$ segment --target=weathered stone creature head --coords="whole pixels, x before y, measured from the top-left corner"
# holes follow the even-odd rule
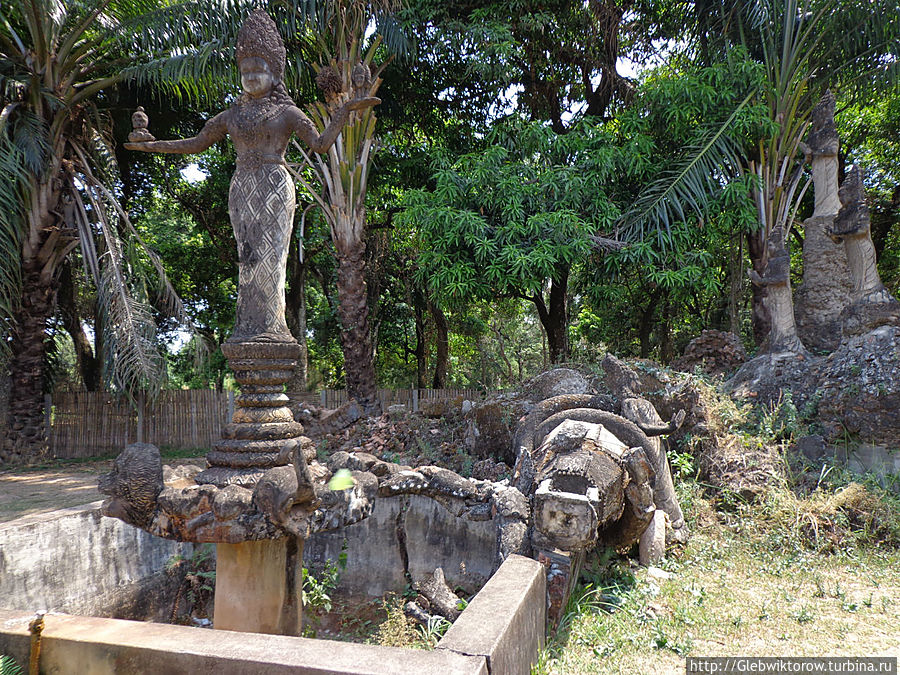
[[[102,511],[105,515],[118,518],[138,527],[145,527],[150,523],[156,511],[157,499],[163,487],[163,475],[159,450],[151,444],[137,443],[127,446],[114,462],[113,470],[99,479],[98,490],[109,497],[103,504]]]

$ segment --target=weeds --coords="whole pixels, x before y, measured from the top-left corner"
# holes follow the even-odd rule
[[[419,636],[412,621],[407,617],[403,610],[403,600],[396,598],[390,598],[384,603],[387,611],[387,618],[378,628],[373,641],[379,645],[395,647],[412,647],[416,645]]]
[[[430,649],[435,648],[440,640],[452,624],[452,623],[445,618],[437,615],[431,615],[427,624],[418,626],[419,638],[423,644],[423,648]]]
[[[404,598],[394,596],[386,599],[384,606],[387,613],[387,619],[380,624],[374,636],[374,642],[378,645],[422,649],[434,649],[443,636],[452,624],[445,618],[438,616],[432,616],[426,625],[419,625],[413,622],[403,611]]]
[[[170,618],[170,623],[179,623],[178,609],[183,598],[187,603],[186,613],[188,617],[198,617],[205,618],[207,614],[206,608],[214,593],[215,587],[215,563],[214,548],[212,544],[203,544],[195,547],[193,554],[189,558],[179,554],[168,559],[165,565],[165,570],[169,575],[183,574],[183,578],[177,590]]]
[[[331,595],[338,585],[341,575],[347,564],[346,541],[339,555],[337,565],[330,559],[326,561],[323,571],[316,577],[305,566],[302,570],[302,604],[310,625],[304,626],[304,636],[309,637],[316,637],[316,627],[322,614],[326,614],[332,610],[332,599]]]

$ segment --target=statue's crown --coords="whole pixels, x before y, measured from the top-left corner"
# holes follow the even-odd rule
[[[258,9],[250,13],[243,23],[239,31],[235,51],[235,57],[238,62],[247,57],[255,57],[262,58],[268,65],[276,80],[281,81],[284,74],[286,54],[284,43],[272,18],[264,10]]]

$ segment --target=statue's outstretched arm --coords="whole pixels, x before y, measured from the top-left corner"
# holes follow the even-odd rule
[[[191,154],[201,152],[225,137],[227,133],[226,117],[227,111],[223,111],[206,122],[203,128],[199,134],[191,138],[174,140],[162,140],[146,141],[124,144],[125,149],[153,152],[184,154]]]
[[[293,108],[293,131],[314,151],[318,153],[325,153],[334,142],[349,118],[349,113],[354,110],[359,110],[379,104],[381,100],[374,97],[353,100],[345,104],[335,112],[326,128],[320,136],[310,119],[298,108]]]

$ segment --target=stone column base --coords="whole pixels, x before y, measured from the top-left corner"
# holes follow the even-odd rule
[[[214,628],[223,630],[299,636],[302,629],[302,556],[304,540],[291,537],[275,540],[249,541],[237,544],[217,544],[217,559],[214,619]]]

